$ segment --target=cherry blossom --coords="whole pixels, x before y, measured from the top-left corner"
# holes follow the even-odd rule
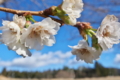
[[[118,44],[119,42],[120,36],[119,38],[120,30],[120,23],[119,23],[117,18],[113,15],[107,15],[103,20],[100,27],[98,29],[96,33],[97,39],[98,37],[98,42],[102,48],[103,50],[107,50],[108,48],[112,48],[113,44]]]
[[[76,23],[76,18],[78,18],[82,15],[80,14],[83,10],[83,4],[82,0],[64,0],[62,4],[62,8],[66,13],[66,15],[67,13],[70,19],[70,23],[71,25],[75,25]]]
[[[79,45],[73,46],[68,46],[73,49],[72,54],[75,55],[76,55],[76,60],[83,60],[88,63],[93,63],[93,60],[95,60],[99,59],[100,53],[101,55],[101,50],[96,50],[95,48],[91,47],[89,47],[87,42],[85,40],[81,40],[78,44]]]
[[[60,24],[54,21],[50,18],[47,18],[43,20],[43,21],[32,24],[26,29],[24,29],[24,31],[22,33],[21,39],[21,43],[25,44],[25,46],[30,48],[31,49],[41,50],[42,49],[44,45],[51,46],[56,42],[55,39],[54,35],[58,33],[57,32],[59,29]]]
[[[2,30],[2,33],[0,35],[0,42],[3,43],[8,46],[9,49],[12,50],[17,51],[15,52],[19,55],[22,55],[24,57],[32,55],[31,54],[26,47],[23,46],[20,42],[21,27],[24,26],[26,21],[25,20],[24,21],[25,17],[20,17],[22,16],[18,17],[16,14],[15,16],[14,14],[13,21],[4,21],[2,22],[3,26],[1,28],[0,26],[0,30]]]

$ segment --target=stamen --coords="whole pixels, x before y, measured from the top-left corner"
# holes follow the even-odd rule
[[[88,55],[90,53],[87,49],[83,48],[79,49],[78,48],[78,53],[79,51],[82,55],[87,53]]]

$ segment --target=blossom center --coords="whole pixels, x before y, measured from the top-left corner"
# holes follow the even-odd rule
[[[38,36],[44,33],[49,34],[50,34],[48,30],[44,30],[42,26],[38,26],[40,27],[35,28],[34,27],[29,35],[30,38],[31,36],[31,38],[35,36]]]
[[[75,5],[73,5],[72,8],[75,8]]]
[[[78,49],[78,53],[79,51],[82,55],[85,54],[89,54],[90,53],[89,50],[88,50],[84,48],[80,48],[82,49]]]
[[[72,0],[69,1],[72,3],[74,3],[74,1]]]
[[[110,32],[108,30],[109,25],[108,27],[107,25],[103,32],[103,37],[107,37],[110,36]]]
[[[18,24],[20,28],[21,28],[25,27],[22,25],[22,22],[18,22],[20,23],[16,23]]]
[[[9,29],[11,32],[11,34],[17,34],[17,31],[12,28],[9,28]]]

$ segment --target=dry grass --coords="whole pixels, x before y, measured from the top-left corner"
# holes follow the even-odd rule
[[[106,77],[94,78],[87,78],[75,79],[23,79],[11,78],[7,78],[3,76],[0,76],[0,80],[120,80],[120,76],[115,77],[113,76]]]

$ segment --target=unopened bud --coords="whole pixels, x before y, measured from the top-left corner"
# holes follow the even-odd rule
[[[74,26],[78,28],[79,32],[85,40],[87,39],[86,34],[87,36],[86,29],[91,29],[93,27],[89,25],[91,24],[90,23],[84,22],[77,22],[76,26],[75,24]]]
[[[26,21],[27,26],[28,25],[31,25],[31,22],[30,21]]]
[[[27,28],[28,26],[32,24],[30,21],[26,21],[25,27]]]
[[[90,23],[84,22],[83,23],[84,29],[89,29],[93,27],[89,25],[91,24]]]

